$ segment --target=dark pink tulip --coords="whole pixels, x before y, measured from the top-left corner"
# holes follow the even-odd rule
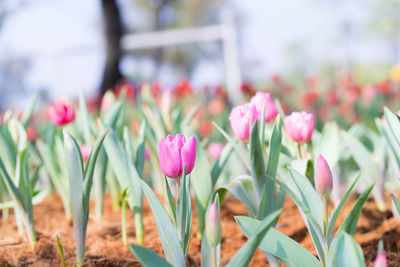
[[[60,126],[66,124],[67,124],[74,120],[75,116],[75,113],[73,108],[71,104],[64,102],[58,102],[53,105],[49,107],[49,115],[52,121],[56,124]]]
[[[385,252],[384,253],[383,251],[379,253],[376,258],[374,262],[373,267],[385,267],[387,266],[387,262]]]
[[[319,155],[317,161],[315,177],[315,185],[317,193],[322,197],[326,198],[329,197],[329,196],[332,191],[333,183],[332,178],[332,174],[330,168],[328,164],[322,155]]]
[[[287,116],[284,121],[285,127],[288,133],[292,139],[296,142],[301,143],[308,142],[311,138],[314,128],[314,115],[310,113],[302,112],[292,112],[291,115]]]
[[[237,106],[233,108],[229,117],[230,123],[234,133],[236,137],[240,140],[247,140],[249,139],[250,129],[250,125],[256,120],[257,116],[257,112],[256,107],[252,104],[248,103],[243,105]]]
[[[269,93],[265,92],[257,92],[256,95],[251,98],[250,102],[256,107],[257,113],[257,120],[261,121],[262,111],[262,110],[265,104],[265,122],[269,122],[275,119],[275,118],[278,114],[278,110],[277,109],[274,101],[271,97]]]
[[[219,142],[214,142],[208,145],[207,151],[210,157],[216,160],[219,158],[222,151],[224,147],[224,144]]]
[[[181,134],[177,134],[176,136],[169,135],[164,139],[159,140],[159,159],[160,167],[163,173],[167,176],[171,178],[180,178],[186,164],[186,174],[190,174],[192,171],[195,163],[196,157],[196,140],[193,136],[186,140],[185,136]]]

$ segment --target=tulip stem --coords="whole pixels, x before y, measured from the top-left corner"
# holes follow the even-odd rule
[[[127,243],[127,239],[126,222],[126,218],[127,200],[125,199],[122,200],[121,221],[121,231],[123,244],[126,245]]]
[[[328,198],[323,197],[323,206],[324,212],[323,210],[324,214],[323,218],[324,228],[324,232],[325,236],[327,235],[327,231],[328,219],[329,215],[328,214]]]
[[[301,146],[302,146],[299,142],[298,144],[298,151],[300,159],[303,159],[303,155]]]
[[[217,267],[217,250],[216,246],[212,246],[211,253],[211,266],[213,267]]]

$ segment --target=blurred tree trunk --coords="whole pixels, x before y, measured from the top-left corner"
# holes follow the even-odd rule
[[[122,50],[120,46],[120,41],[122,37],[123,33],[123,29],[120,12],[117,4],[115,0],[102,0],[103,25],[104,29],[104,34],[106,42],[106,61],[103,76],[102,82],[100,88],[100,93],[103,94],[109,89],[112,89],[117,82],[122,78],[122,76],[119,70],[119,63],[122,56]]]

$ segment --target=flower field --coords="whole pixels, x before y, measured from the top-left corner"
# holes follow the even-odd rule
[[[399,251],[400,201],[398,197],[400,165],[400,119],[398,113],[400,78],[400,67],[394,67],[387,81],[371,85],[357,84],[350,75],[342,78],[334,88],[323,90],[316,78],[307,80],[306,91],[298,90],[280,77],[274,77],[265,89],[246,83],[242,84],[243,102],[234,105],[222,86],[196,91],[188,81],[181,82],[172,90],[162,88],[158,83],[135,85],[126,80],[99,98],[87,99],[81,91],[77,99],[65,99],[39,106],[36,94],[23,112],[10,110],[2,114],[0,136],[0,266],[300,266],[398,266],[400,262]]]

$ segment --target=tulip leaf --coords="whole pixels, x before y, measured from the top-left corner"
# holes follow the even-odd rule
[[[331,247],[330,247],[327,259],[327,267],[334,267],[338,266],[345,267],[352,267],[354,266],[365,267],[364,257],[362,251],[361,247],[355,242],[351,235],[347,234],[348,233],[343,232],[333,240]]]
[[[21,119],[21,122],[24,128],[27,126],[32,115],[34,107],[37,101],[39,94],[39,92],[35,92],[32,96],[29,102],[27,107],[24,112]]]
[[[259,246],[265,236],[281,213],[281,210],[277,210],[264,218],[256,229],[254,234],[246,243],[235,255],[229,262],[226,266],[228,267],[239,266],[248,266],[256,250]]]
[[[192,213],[190,193],[190,175],[186,175],[186,165],[182,174],[181,183],[178,195],[176,209],[176,223],[181,242],[183,246],[183,251],[186,256],[189,244],[189,240],[191,231],[192,217]]]
[[[221,152],[220,156],[216,161],[212,168],[211,173],[212,182],[213,186],[215,186],[219,177],[231,154],[233,150],[233,147],[231,143],[227,143],[229,144],[226,144]]]
[[[251,167],[251,174],[257,183],[255,190],[260,197],[265,181],[265,172],[264,155],[263,150],[261,146],[259,135],[258,125],[258,121],[254,121],[256,122],[251,126],[250,133],[250,140],[249,140]]]
[[[171,190],[169,185],[168,178],[165,176],[164,175],[165,181],[165,189],[167,196],[168,204],[169,204],[168,206],[170,210],[171,216],[173,219],[174,223],[176,223],[176,206]]]
[[[281,149],[282,137],[280,116],[278,115],[275,121],[272,132],[270,140],[268,158],[267,164],[267,168],[266,172],[269,177],[275,178],[276,176],[279,161],[279,157]],[[260,204],[261,208],[258,209],[257,217],[260,219],[264,218],[267,214],[271,213],[275,208],[275,185],[273,181],[267,178],[263,186]]]
[[[271,179],[288,193],[293,200],[300,209],[305,218],[305,222],[310,233],[316,249],[318,255],[322,261],[325,261],[325,256],[324,251],[327,249],[324,240],[325,240],[321,225],[316,218],[315,219],[312,212],[310,207],[309,209],[310,202],[308,200],[306,205],[300,198],[300,196],[297,196],[301,193],[296,193],[291,189],[284,183],[276,179],[274,179],[269,177],[267,178]],[[304,186],[305,191],[302,195],[306,194],[307,196],[311,191],[309,187],[312,189],[311,184],[307,185],[304,180],[309,183],[307,179],[303,176],[297,172],[292,170],[290,172],[290,176],[294,175],[296,178],[291,177],[293,181],[293,179],[299,178],[298,185]],[[318,200],[322,206],[322,202],[319,198]]]
[[[372,184],[359,196],[350,213],[343,222],[338,230],[338,234],[344,231],[351,235],[354,235],[360,214],[362,210],[362,208],[364,204],[372,190],[374,186],[374,184]]]
[[[400,141],[398,135],[399,137],[400,129],[400,123],[398,117],[387,108],[385,106],[384,110],[384,114],[386,119],[386,123],[382,123],[383,133],[388,144],[391,149],[393,155],[396,160],[398,167],[400,167]]]
[[[396,196],[392,194],[392,201],[394,205],[395,206],[398,213],[400,213],[400,199]]]
[[[232,180],[227,184],[221,187],[222,188],[227,190],[231,193],[243,203],[246,207],[248,212],[251,217],[256,217],[258,208],[259,201],[258,201],[253,180],[250,176],[243,175],[237,177]]]
[[[138,146],[136,150],[135,163],[136,168],[140,177],[143,175],[143,172],[145,160],[145,137],[146,129],[147,125],[145,121],[141,124],[140,130],[139,128],[138,142]]]
[[[329,220],[326,233],[328,244],[329,245],[330,245],[333,239],[333,232],[336,221],[346,201],[352,192],[356,184],[359,180],[361,176],[359,174],[353,181],[351,185],[347,190],[345,194],[342,198],[339,204],[333,212]]]
[[[264,237],[259,246],[261,250],[280,259],[285,265],[292,267],[298,266],[321,267],[320,263],[316,257],[295,241],[289,237],[273,228],[270,228]],[[236,216],[235,219],[243,232],[250,238],[255,234],[256,230],[262,222],[256,219],[244,216]]]
[[[167,261],[154,251],[146,247],[134,244],[129,245],[129,247],[131,251],[144,267],[171,267],[173,266],[169,263]]]
[[[143,180],[137,180],[140,182],[143,191],[149,204],[156,222],[157,229],[162,246],[168,262],[175,266],[185,266],[186,262],[182,247],[176,229],[172,223],[168,214],[165,209],[152,190]]]
[[[240,143],[236,140],[233,139],[219,126],[214,121],[213,124],[217,129],[226,139],[233,147],[235,151],[238,155],[243,161],[243,162],[250,172],[252,170],[248,156],[247,158],[248,153],[246,148],[240,145]]]
[[[78,119],[79,127],[83,132],[83,139],[86,144],[89,145],[92,143],[91,136],[92,136],[91,131],[91,122],[86,102],[83,91],[81,90],[80,89],[79,96],[79,108]]]

